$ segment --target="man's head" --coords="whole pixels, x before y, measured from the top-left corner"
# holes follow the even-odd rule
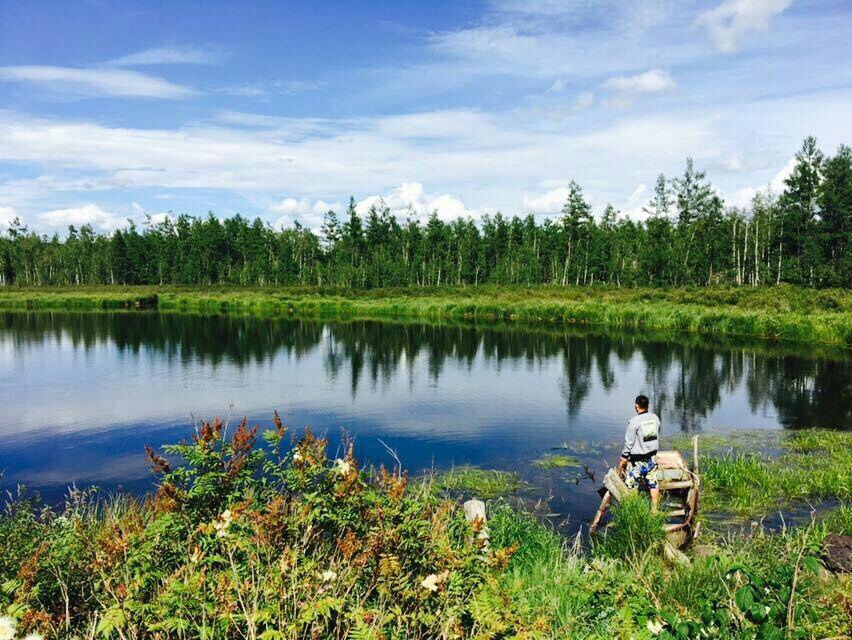
[[[640,394],[635,399],[635,409],[637,413],[643,413],[647,411],[649,406],[649,400],[647,396]]]

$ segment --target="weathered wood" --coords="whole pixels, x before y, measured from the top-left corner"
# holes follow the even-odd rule
[[[699,471],[699,464],[698,449],[699,435],[695,435],[692,439],[693,449],[693,473],[698,475]]]
[[[618,473],[616,469],[611,468],[604,477],[603,484],[615,500],[619,502],[628,496],[636,494],[636,489],[628,488]]]
[[[662,490],[689,489],[694,486],[694,482],[691,478],[690,480],[677,481],[663,482],[660,483],[659,488]]]
[[[666,540],[663,545],[663,551],[665,559],[671,563],[683,566],[686,566],[690,564],[690,559],[670,542]]]
[[[480,527],[478,535],[479,539],[484,541],[484,548],[487,549],[490,537],[488,529],[485,503],[477,499],[472,499],[464,502],[463,507],[465,517],[468,523],[474,525],[475,523]]]
[[[665,516],[668,518],[680,516],[685,516],[686,514],[686,510],[684,509],[677,509],[665,513]]]
[[[600,505],[590,526],[590,533],[595,533],[603,516],[611,501],[613,495],[608,491],[606,491],[603,497]]]

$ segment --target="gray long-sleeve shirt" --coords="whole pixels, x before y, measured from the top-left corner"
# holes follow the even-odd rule
[[[659,434],[661,423],[659,417],[651,412],[644,412],[633,417],[628,422],[625,435],[625,445],[621,455],[626,459],[631,455],[646,455],[659,449]]]

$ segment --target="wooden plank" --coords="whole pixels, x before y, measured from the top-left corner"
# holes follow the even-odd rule
[[[661,490],[688,489],[694,488],[694,483],[692,479],[689,480],[676,481],[666,482],[661,482],[659,486]]]
[[[604,477],[603,482],[604,485],[616,501],[620,501],[629,495],[633,495],[636,493],[636,489],[628,488],[619,475],[616,469],[611,468]]]

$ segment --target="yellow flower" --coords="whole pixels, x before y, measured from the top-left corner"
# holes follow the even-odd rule
[[[323,582],[329,582],[333,581],[337,579],[338,575],[335,571],[331,570],[326,570],[321,574],[321,578]]]
[[[657,620],[648,620],[646,625],[650,633],[655,636],[659,634],[662,630],[664,625],[661,621]]]
[[[8,616],[0,616],[0,640],[14,640],[16,633],[16,621],[12,618]]]

